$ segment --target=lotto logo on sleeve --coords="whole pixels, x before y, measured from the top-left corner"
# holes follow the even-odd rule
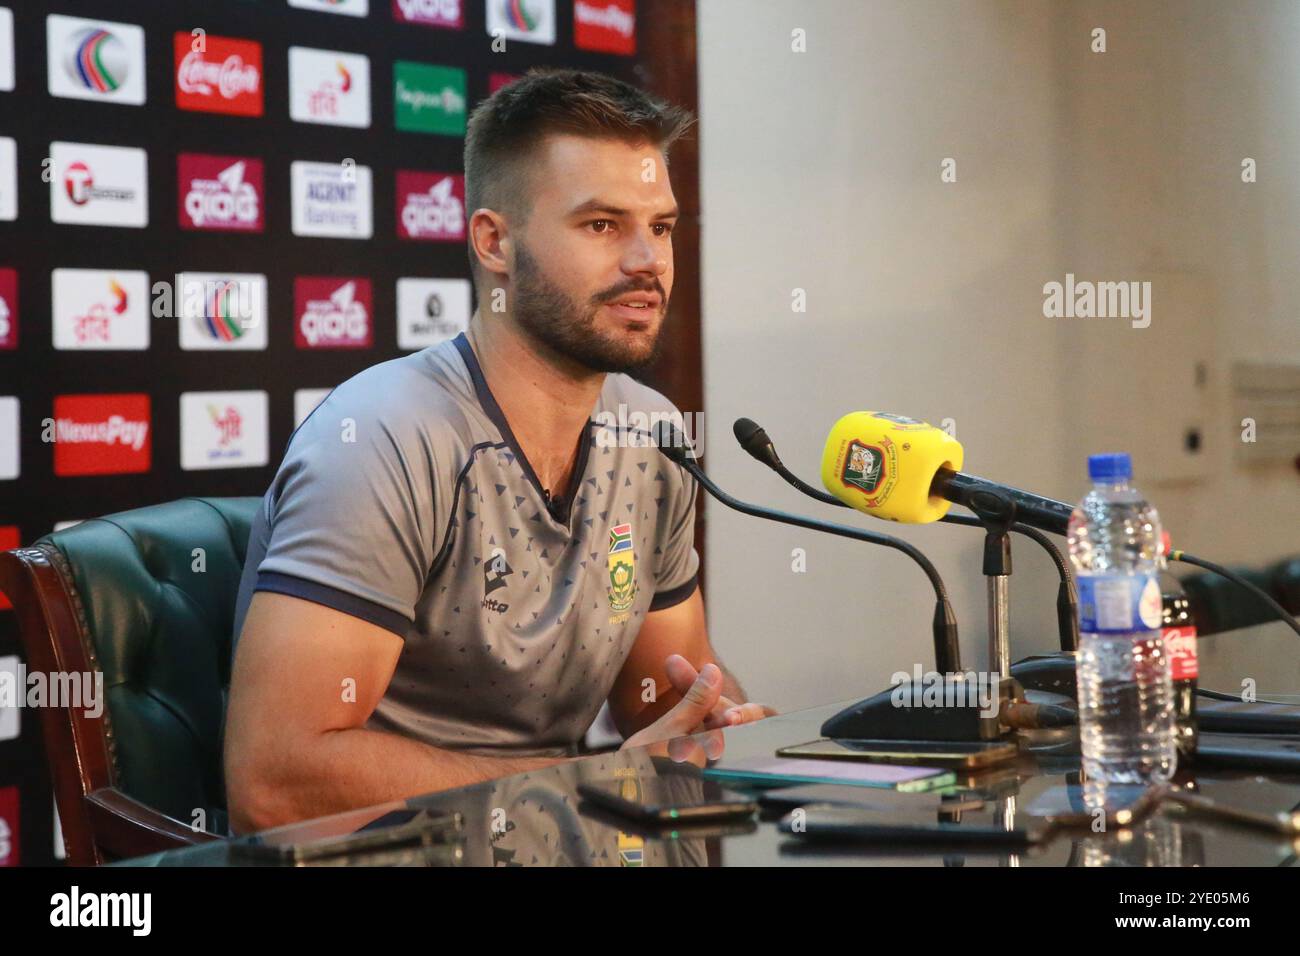
[[[369,348],[372,344],[372,297],[370,280],[365,278],[297,277],[295,281],[295,344],[301,349]]]
[[[400,278],[397,282],[398,348],[406,350],[421,349],[453,337],[467,329],[470,315],[470,281],[463,279],[440,279]]]
[[[181,393],[180,400],[181,439],[181,466],[183,470],[197,470],[262,466],[268,463],[268,397],[266,391],[194,392]]]
[[[47,72],[49,93],[54,96],[103,101],[131,105],[141,105],[146,101],[144,29],[137,25],[51,14],[47,18]]]
[[[53,343],[57,350],[146,350],[150,343],[149,307],[149,281],[147,272],[128,270],[98,270],[61,268],[53,270],[51,279]]]
[[[147,394],[132,393],[126,394],[60,395],[54,398],[53,435],[53,469],[56,476],[74,476],[148,472],[151,467],[151,413],[150,398]]]
[[[193,153],[179,153],[178,160],[179,223],[182,229],[239,232],[262,232],[264,228],[264,169],[262,161],[256,158]]]
[[[576,0],[574,7],[574,43],[577,48],[632,56],[636,52],[635,35],[635,0]]]
[[[262,46],[256,41],[209,35],[198,38],[187,32],[176,32],[174,38],[176,106],[180,109],[246,116],[263,116]]]
[[[487,0],[486,32],[491,36],[531,43],[553,45],[555,41],[555,0]]]
[[[323,163],[296,161],[291,163],[292,231],[295,235],[360,239],[372,237],[372,178],[370,168],[349,163]]]
[[[397,214],[397,230],[399,237],[406,239],[460,241],[465,240],[464,175],[398,170],[396,174]]]
[[[299,122],[365,128],[371,125],[369,59],[365,55],[301,47],[289,47],[290,118]]]
[[[463,13],[462,0],[391,0],[394,21],[416,23],[436,27],[459,29],[463,28]]]
[[[291,7],[356,17],[365,17],[368,13],[368,0],[288,0],[288,5]]]
[[[19,398],[12,396],[0,396],[0,480],[9,480],[17,478],[20,473],[19,415]]]
[[[147,159],[144,149],[56,141],[51,143],[50,157],[53,163],[53,174],[50,180],[51,218],[56,223],[144,228],[148,223],[147,184]]]
[[[16,270],[9,268],[0,268],[0,351],[16,349],[18,344],[18,317],[18,276]]]
[[[177,275],[177,287],[180,297],[180,345],[183,350],[265,350],[268,342],[266,314],[266,276],[258,274],[187,272]]]

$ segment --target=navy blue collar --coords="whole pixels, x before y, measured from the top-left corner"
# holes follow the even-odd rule
[[[580,436],[577,460],[570,482],[570,494],[563,498],[552,497],[548,489],[543,487],[534,469],[523,452],[503,412],[488,386],[477,357],[463,331],[453,341],[467,368],[479,403],[519,461],[526,476],[539,493],[552,517],[561,524],[568,524],[572,503],[585,475],[591,444],[592,423],[589,419]]]

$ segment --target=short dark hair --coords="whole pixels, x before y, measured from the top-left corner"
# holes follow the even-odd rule
[[[465,140],[464,161],[467,216],[480,208],[489,208],[513,217],[518,224],[526,221],[530,211],[527,174],[544,136],[557,133],[620,140],[634,145],[647,142],[656,146],[667,158],[670,148],[695,122],[691,112],[658,99],[621,80],[601,73],[568,69],[534,68],[478,104],[469,116]],[[477,276],[478,263],[471,247],[470,263]]]

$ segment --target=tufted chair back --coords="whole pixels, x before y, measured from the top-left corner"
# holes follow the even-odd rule
[[[78,708],[43,709],[43,728],[70,860],[86,864],[201,841],[226,832],[222,736],[229,683],[233,614],[252,519],[262,499],[250,498],[190,498],[88,520],[0,557],[0,584],[15,606],[29,671],[102,671],[105,707],[97,718]]]

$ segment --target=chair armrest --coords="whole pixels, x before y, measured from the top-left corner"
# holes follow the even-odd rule
[[[106,862],[135,857],[220,840],[218,836],[205,831],[196,831],[191,826],[167,816],[132,798],[115,787],[97,789],[85,797],[86,808],[92,824],[97,846]]]

